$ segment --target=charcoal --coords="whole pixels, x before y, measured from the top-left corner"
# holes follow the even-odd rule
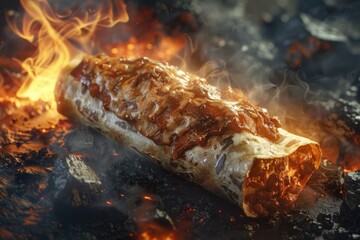
[[[21,160],[28,165],[48,166],[57,156],[56,154],[52,154],[47,148],[43,148],[35,150],[34,150],[24,153],[18,155],[20,159]]]
[[[345,189],[345,194],[344,199],[341,206],[340,219],[340,223],[344,226],[353,228],[356,232],[360,233],[360,170],[355,172],[351,172],[346,175],[344,187]]]
[[[331,229],[333,226],[334,225],[331,219],[331,215],[329,214],[320,213],[317,217],[317,221],[321,223],[323,228],[326,229]]]
[[[312,233],[304,231],[301,231],[298,236],[299,239],[307,240],[308,239],[315,239],[316,235]]]
[[[245,240],[249,240],[254,239],[250,233],[246,231],[238,230],[230,230],[232,231],[227,231],[223,232],[219,235],[213,236],[209,236],[206,238],[198,238],[201,239],[206,239],[215,240],[223,238],[224,239],[235,240],[240,239]]]
[[[135,210],[135,214],[133,217],[133,219],[136,223],[140,231],[150,232],[154,232],[155,235],[162,234],[173,231],[176,229],[173,221],[168,214],[164,211],[157,208],[155,208],[152,210],[140,208],[139,208]],[[139,219],[139,212],[142,212],[140,217]]]
[[[352,234],[350,234],[348,230],[345,229],[340,227],[341,228],[336,229],[335,232],[335,239],[343,239],[341,240],[354,239],[352,238]]]
[[[360,164],[360,153],[359,149],[360,143],[360,82],[359,72],[349,87],[338,96],[334,96],[328,103],[324,105],[327,110],[324,120],[325,129],[330,133],[337,137],[340,151],[338,162],[339,164],[344,166],[344,168],[351,171],[357,169]]]
[[[358,76],[352,83],[350,87],[345,91],[341,94],[340,98],[336,99],[330,112],[328,119],[330,121],[337,131],[343,131],[344,135],[351,141],[356,143],[356,136],[360,136],[360,117],[359,119],[360,113],[360,76]]]
[[[62,223],[67,224],[76,224],[85,225],[89,224],[93,227],[103,228],[101,227],[109,228],[113,228],[113,223],[123,223],[129,220],[129,217],[116,207],[110,206],[101,205],[97,206],[97,205],[85,207],[80,207],[76,208],[68,207],[62,205],[62,207],[57,206],[53,209],[56,216]],[[102,225],[108,225],[106,226],[100,226]]]
[[[337,128],[336,129],[342,131],[340,130],[344,131],[346,137],[352,140],[351,137],[355,137],[352,135],[355,134],[359,135],[360,133],[360,103],[356,101],[350,101],[346,99],[342,98],[341,98],[336,101],[336,102],[329,118]]]
[[[346,191],[344,200],[344,204],[348,205],[351,211],[360,213],[360,170],[359,170],[355,172],[351,172],[346,175],[345,182],[345,191]]]
[[[73,153],[81,153],[85,151],[85,152],[92,148],[93,146],[94,140],[94,136],[86,129],[78,129],[80,130],[76,131],[70,133],[66,135],[65,140],[65,144],[68,150],[69,151]]]
[[[339,223],[340,221],[340,214],[341,213],[337,212],[335,213],[334,213],[332,218],[334,222],[335,223]]]
[[[155,212],[153,214],[153,219],[157,221],[155,222],[161,223],[159,224],[166,227],[167,228],[175,230],[175,226],[173,221],[169,215],[163,210],[156,208]]]
[[[321,163],[318,170],[312,175],[307,184],[307,186],[308,186],[316,192],[323,196],[327,195],[328,194],[338,198],[342,198],[341,192],[342,178],[342,174],[338,166],[325,159]]]
[[[311,219],[307,213],[308,212],[306,212],[302,210],[294,210],[291,214],[287,214],[284,220],[286,224],[291,226],[298,227],[302,228],[311,222]],[[295,229],[296,231],[296,228]]]
[[[304,229],[307,232],[311,234],[315,234],[313,235],[317,236],[321,235],[322,231],[322,227],[321,224],[315,221],[312,221],[306,225]]]
[[[323,235],[323,238],[326,240],[335,240],[336,238],[335,231],[327,231],[329,232],[325,232]]]
[[[348,101],[355,101],[359,103],[360,101],[360,73],[358,73],[356,79],[354,80],[348,90],[343,93],[342,92],[341,98],[342,98]]]
[[[56,203],[62,206],[77,207],[82,207],[89,206],[90,203],[94,202],[99,199],[101,191],[101,183],[98,177],[94,171],[86,165],[84,161],[79,158],[75,156],[70,154],[65,158],[55,163],[55,167],[53,173],[52,171],[51,184],[50,184],[53,188],[53,193]]]
[[[118,157],[118,161],[113,163],[108,174],[115,175],[111,177],[118,182],[128,185],[137,185],[149,189],[160,188],[159,191],[165,188],[164,187],[165,182],[163,177],[166,172],[161,168],[148,160],[143,158],[139,155],[128,150],[128,152],[122,154]],[[117,186],[121,189],[123,187]]]
[[[128,215],[128,216],[136,221],[140,228],[152,227],[152,224],[155,223],[159,227],[165,230],[174,230],[175,226],[173,221],[166,211],[164,210],[164,206],[162,200],[158,195],[150,194],[146,193],[145,189],[141,187],[137,186],[129,186],[125,192],[124,196],[125,196],[120,204],[118,204],[117,208]]]

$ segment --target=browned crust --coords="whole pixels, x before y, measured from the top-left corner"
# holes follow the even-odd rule
[[[239,90],[228,89],[220,91],[209,85],[205,79],[181,71],[174,67],[166,65],[144,58],[134,60],[109,58],[105,56],[94,57],[88,56],[70,74],[82,83],[85,91],[90,91],[90,95],[101,100],[105,109],[114,113],[120,118],[130,122],[137,131],[160,145],[167,145],[172,147],[173,159],[179,159],[185,151],[197,145],[205,146],[209,138],[213,136],[219,136],[229,133],[247,131],[274,141],[278,138],[277,127],[281,126],[277,119],[269,117],[264,109],[255,107],[248,102]]]
[[[216,194],[224,196],[244,208],[246,215],[252,217],[267,216],[276,212],[285,212],[291,208],[300,192],[313,172],[319,167],[321,152],[318,144],[307,139],[291,134],[280,128],[275,131],[278,135],[275,141],[256,134],[249,130],[212,136],[202,145],[196,145],[187,150],[174,161],[174,147],[170,144],[161,144],[141,132],[149,126],[147,121],[130,121],[128,117],[123,118],[109,109],[118,107],[120,112],[124,106],[113,100],[109,102],[100,95],[100,88],[95,87],[82,75],[77,75],[73,65],[70,69],[64,70],[64,74],[58,82],[56,92],[58,111],[72,119],[96,128],[100,128],[103,132],[119,141],[132,147],[155,160],[164,167],[173,172],[184,176]],[[82,68],[81,72],[86,70],[86,77],[97,74],[101,69],[95,66],[91,68]],[[98,80],[104,89],[115,89],[115,86],[110,86],[115,80],[103,82],[102,74]],[[152,66],[144,66],[143,70],[137,69],[139,75],[142,71],[151,71],[159,65],[155,62]],[[184,129],[176,127],[166,128],[167,132],[171,129],[177,133]],[[117,60],[124,64],[134,64],[134,61]],[[143,101],[141,91],[138,99],[134,97],[133,101]],[[127,114],[135,114],[128,109],[123,109]],[[149,90],[135,87],[134,91]],[[128,101],[127,95],[118,95]],[[167,70],[168,66],[160,65]],[[146,105],[138,104],[139,107]],[[170,113],[166,116],[172,117]],[[255,186],[256,181],[260,183]],[[122,75],[117,75],[120,79]]]

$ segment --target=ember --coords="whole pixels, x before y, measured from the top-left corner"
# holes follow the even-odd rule
[[[0,4],[0,36],[0,162],[0,239],[54,238],[73,239],[110,238],[162,240],[185,239],[264,239],[268,238],[295,239],[323,238],[328,239],[360,239],[359,183],[360,153],[359,149],[360,75],[358,70],[360,29],[356,18],[360,4],[353,1],[331,1],[284,3],[274,0],[259,5],[259,1],[185,1],[103,1],[91,0],[81,4],[77,1],[20,0]],[[111,141],[95,130],[76,125],[57,113],[53,96],[56,81],[64,67],[85,53],[94,54],[103,53],[116,57],[148,57],[171,63],[206,77],[220,88],[229,84],[241,86],[252,101],[268,108],[271,113],[279,115],[285,126],[298,134],[321,142],[324,157],[319,169],[312,177],[290,213],[263,219],[246,218],[242,210],[190,183],[170,174],[137,153]]]

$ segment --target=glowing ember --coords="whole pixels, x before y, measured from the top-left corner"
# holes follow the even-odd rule
[[[151,196],[146,195],[143,197],[146,201],[147,200],[151,201],[154,200]]]
[[[140,234],[139,239],[142,240],[174,240],[175,238],[174,234],[172,233],[170,233],[166,235],[158,236],[154,236],[150,234],[152,233],[144,232]]]

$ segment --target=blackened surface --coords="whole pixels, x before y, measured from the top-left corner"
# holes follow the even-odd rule
[[[355,171],[357,172],[352,172],[347,174],[345,178],[345,184],[344,188],[345,190],[345,194],[344,199],[341,206],[341,215],[340,222],[344,225],[352,229],[359,231],[360,221],[360,171]]]
[[[187,239],[217,239],[221,237],[251,239],[263,239],[269,237],[276,239],[301,238],[311,238],[322,235],[329,238],[333,235],[350,237],[359,233],[358,227],[343,224],[341,219],[357,218],[350,212],[339,211],[342,197],[326,189],[330,181],[339,181],[339,175],[333,170],[322,170],[318,173],[328,181],[311,180],[309,186],[318,196],[318,204],[307,206],[299,202],[299,207],[287,215],[275,217],[271,219],[250,219],[245,217],[241,209],[211,194],[199,187],[167,172],[157,165],[134,152],[116,144],[91,129],[69,126],[68,133],[57,134],[56,141],[49,140],[52,151],[41,149],[20,155],[7,153],[1,156],[2,167],[1,172],[2,190],[0,194],[2,205],[7,207],[2,210],[2,234],[9,232],[16,237],[48,238],[52,236],[59,236],[64,239],[80,239],[121,237],[126,239],[137,237],[140,231],[151,223],[156,223],[165,231],[172,231],[174,224],[176,236]],[[61,163],[61,158],[68,153],[70,148],[80,152],[83,159],[96,173],[102,183],[102,192],[99,199],[86,206],[74,208],[68,205],[58,205],[53,200],[53,195],[56,189],[47,179],[57,171],[54,166]],[[80,141],[78,147],[69,147],[80,134],[91,140],[92,148]],[[346,181],[348,188],[356,189],[358,183],[355,177]],[[33,167],[24,172],[28,164],[32,166],[47,166],[49,170],[43,171]],[[47,131],[49,135],[54,134],[55,129]],[[345,199],[353,201],[349,194]],[[340,225],[336,221],[336,214],[340,220]],[[336,188],[342,187],[335,184]]]
[[[360,91],[360,73],[356,73],[354,77],[355,79],[347,89],[343,91],[339,99],[334,100],[333,108],[331,110],[328,119],[330,123],[328,123],[339,130],[337,131],[342,131],[345,133],[343,135],[351,142],[356,145],[360,146]]]
[[[323,121],[328,131],[339,139],[341,151],[338,160],[338,162],[346,168],[352,170],[356,170],[360,164],[360,113],[360,72],[355,72],[352,76],[350,85],[346,89],[342,91],[339,97],[331,97],[327,103],[323,104],[327,110],[324,115],[324,119]]]

